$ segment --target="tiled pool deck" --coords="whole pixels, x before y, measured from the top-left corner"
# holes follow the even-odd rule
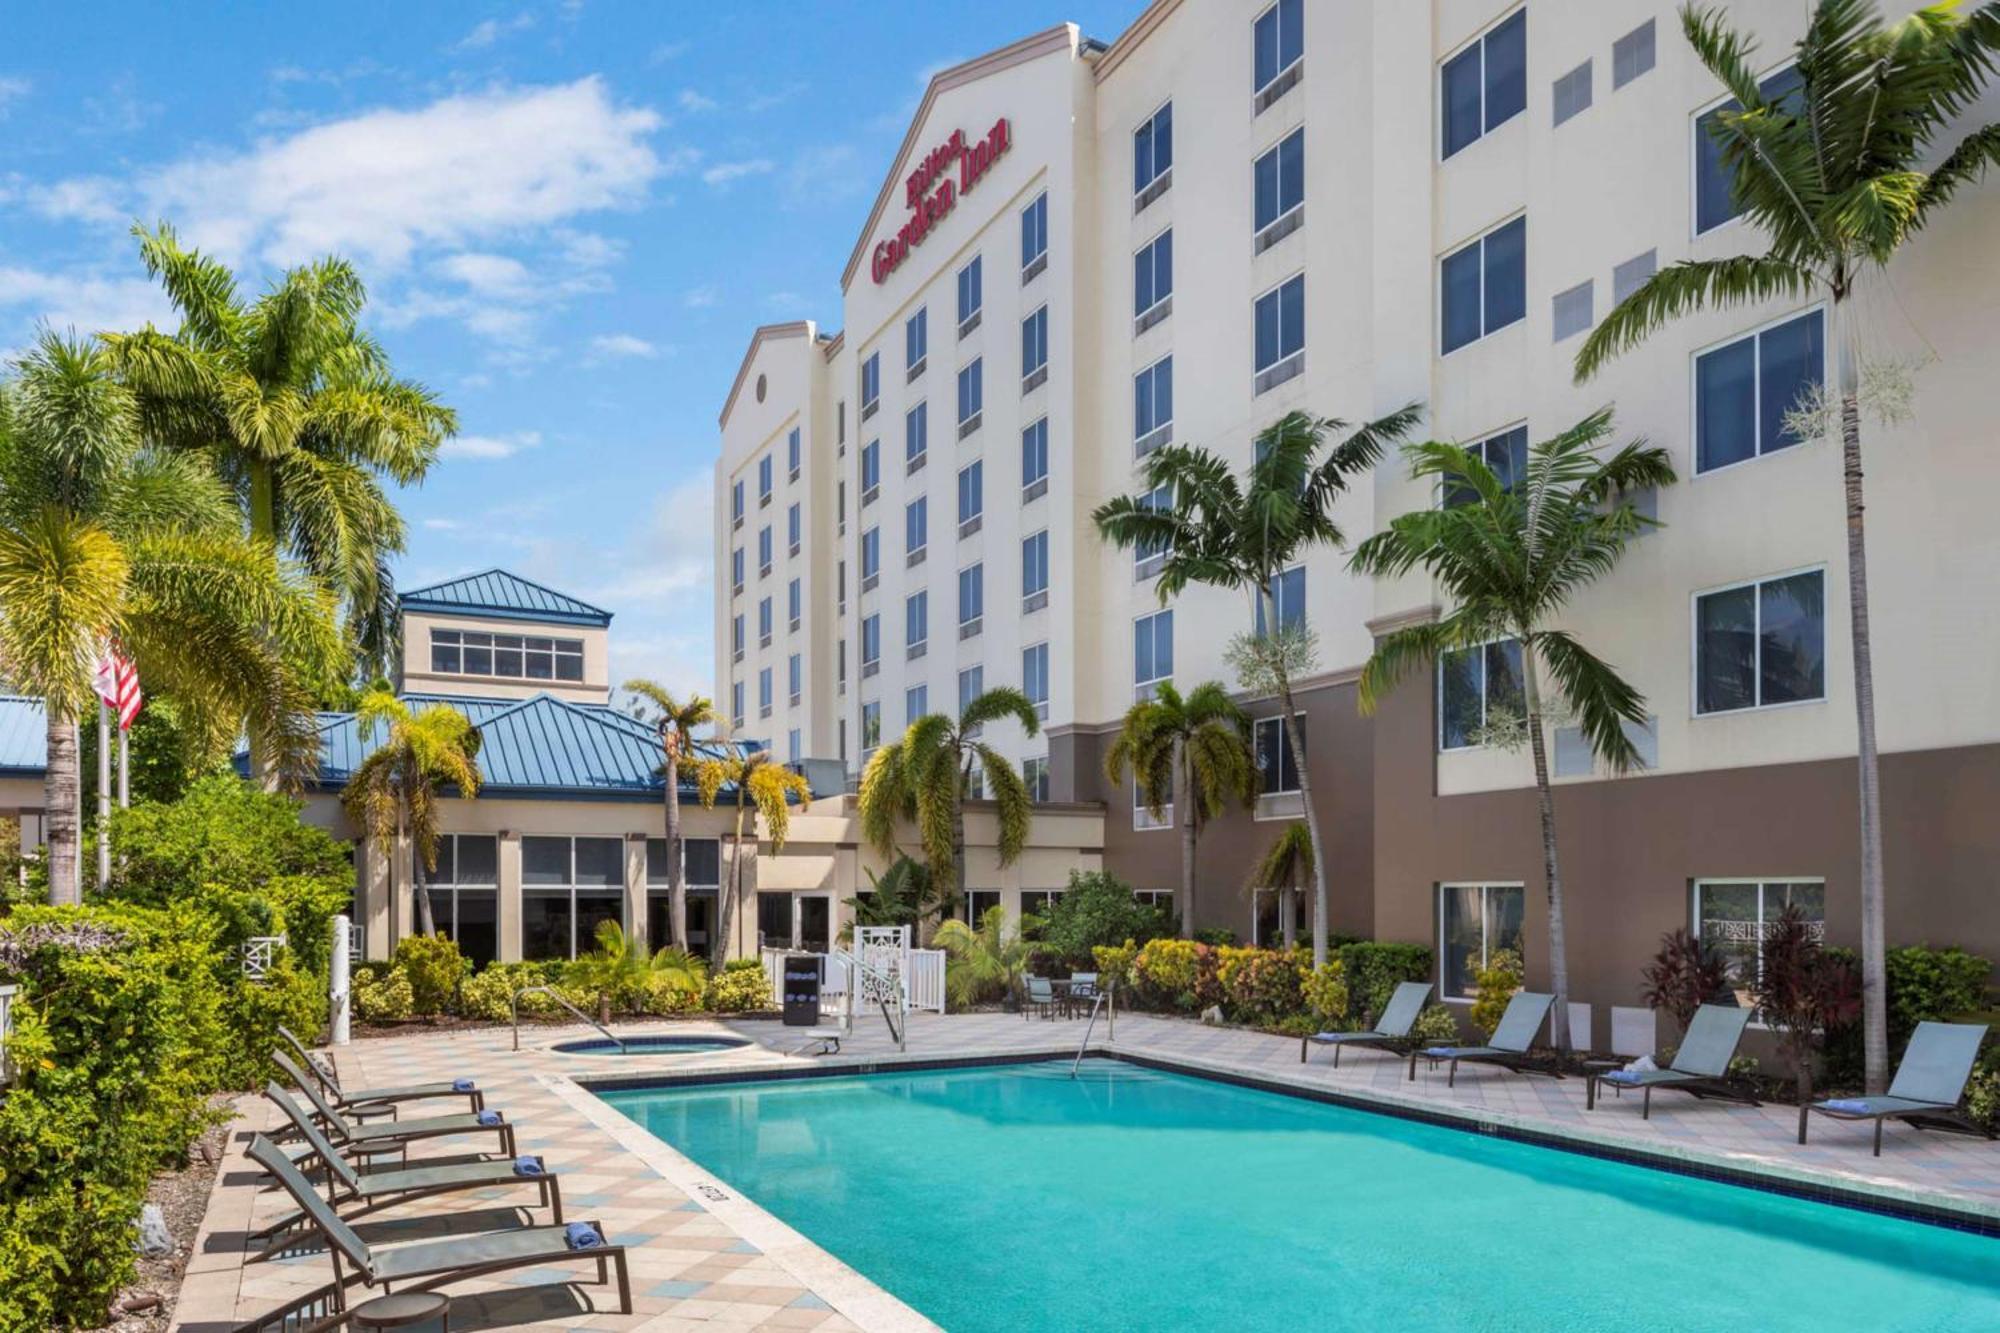
[[[760,1071],[1075,1052],[1084,1025],[992,1014],[913,1018],[906,1055],[899,1055],[880,1022],[858,1024],[840,1057],[791,1057],[799,1036],[774,1022],[684,1023],[654,1029],[688,1036],[733,1033],[752,1042],[739,1050],[678,1056],[581,1057],[549,1050],[556,1041],[590,1034],[580,1029],[525,1030],[517,1053],[506,1029],[412,1035],[359,1041],[335,1054],[345,1084],[364,1087],[471,1076],[520,1131],[520,1151],[541,1153],[562,1176],[567,1217],[597,1220],[630,1251],[634,1311],[617,1315],[615,1287],[597,1286],[588,1264],[553,1266],[453,1284],[452,1328],[653,1329],[732,1327],[837,1330],[922,1328],[928,1322],[576,1086],[576,1079],[725,1070]],[[1421,1062],[1411,1083],[1401,1060],[1349,1051],[1336,1071],[1322,1049],[1301,1067],[1297,1040],[1145,1016],[1120,1016],[1113,1041],[1100,1025],[1092,1047],[1223,1076],[1309,1089],[1428,1115],[1448,1114],[1516,1133],[1559,1137],[1599,1151],[1642,1152],[1680,1159],[1689,1169],[1746,1172],[1785,1182],[1976,1214],[2000,1225],[2000,1143],[1894,1125],[1886,1131],[1882,1158],[1869,1156],[1869,1128],[1815,1118],[1810,1146],[1797,1146],[1795,1108],[1743,1106],[1665,1095],[1642,1122],[1637,1098],[1612,1098],[1586,1113],[1583,1080],[1520,1077],[1489,1067],[1461,1066],[1455,1089]],[[287,1211],[281,1193],[261,1190],[242,1154],[250,1132],[272,1124],[276,1114],[260,1099],[245,1099],[176,1311],[176,1328],[221,1333],[301,1297],[330,1279],[328,1259],[317,1251],[247,1266],[243,1236]],[[371,1245],[515,1224],[528,1190],[513,1189],[444,1196],[376,1214],[358,1229]],[[412,1161],[449,1155],[469,1140],[441,1140],[412,1149]]]

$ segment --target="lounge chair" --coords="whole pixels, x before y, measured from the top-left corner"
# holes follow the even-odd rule
[[[1430,982],[1407,981],[1399,984],[1371,1030],[1356,1032],[1323,1032],[1302,1037],[1300,1063],[1307,1063],[1309,1044],[1328,1045],[1334,1049],[1333,1067],[1338,1068],[1342,1046],[1387,1047],[1400,1058],[1411,1040],[1411,1032],[1432,989]]]
[[[274,1081],[264,1090],[307,1144],[307,1154],[292,1161],[302,1169],[317,1161],[324,1173],[328,1203],[338,1212],[349,1205],[357,1205],[344,1214],[349,1221],[378,1209],[441,1193],[518,1184],[534,1184],[557,1225],[564,1222],[559,1180],[539,1155],[504,1161],[453,1162],[360,1173],[317,1127],[307,1113]],[[267,1257],[285,1246],[283,1238],[307,1218],[299,1210],[253,1234],[252,1239],[279,1238],[257,1258]]]
[[[483,1274],[578,1260],[595,1260],[599,1284],[609,1283],[609,1265],[616,1264],[621,1313],[632,1313],[629,1275],[624,1246],[609,1243],[601,1226],[595,1221],[552,1226],[537,1226],[411,1242],[388,1247],[369,1246],[319,1195],[282,1149],[261,1134],[250,1142],[248,1157],[270,1172],[324,1239],[333,1270],[332,1302],[337,1311],[346,1309],[345,1290],[355,1283],[389,1292],[396,1283],[405,1291],[422,1291]],[[353,1272],[344,1275],[343,1261]]]
[[[287,1027],[280,1025],[276,1030],[297,1056],[301,1066],[315,1078],[330,1101],[336,1106],[373,1108],[406,1101],[436,1098],[464,1097],[468,1099],[470,1111],[476,1112],[484,1108],[484,1095],[469,1078],[348,1091],[344,1089],[330,1061],[322,1059],[314,1053]]]
[[[514,1127],[496,1110],[486,1109],[474,1114],[462,1114],[364,1124],[351,1120],[328,1102],[312,1080],[281,1052],[273,1052],[273,1059],[306,1097],[321,1128],[335,1144],[366,1156],[383,1150],[384,1146],[400,1149],[414,1139],[497,1133],[503,1157],[512,1158],[516,1155]]]
[[[1053,1019],[1058,1003],[1050,979],[1030,975],[1025,978],[1026,996],[1023,1005],[1024,1021],[1038,1009],[1045,1018]]]
[[[1807,1143],[1808,1112],[1816,1111],[1836,1120],[1874,1121],[1874,1155],[1880,1157],[1884,1121],[1899,1118],[1921,1129],[1927,1124],[1995,1138],[1995,1134],[1960,1111],[1959,1104],[1988,1028],[1982,1024],[1955,1024],[1920,1021],[1907,1046],[1887,1095],[1828,1099],[1800,1107],[1798,1143]]]
[[[1717,1096],[1758,1106],[1757,1100],[1730,1087],[1725,1080],[1752,1011],[1735,1006],[1703,1005],[1698,1008],[1668,1069],[1638,1070],[1615,1069],[1591,1076],[1594,1080],[1622,1089],[1642,1090],[1642,1119],[1650,1119],[1650,1097],[1655,1090],[1679,1090],[1700,1098]],[[1593,1109],[1597,1099],[1593,1088],[1586,1097],[1587,1109]]]
[[[1410,1050],[1408,1079],[1414,1081],[1417,1056],[1449,1061],[1447,1087],[1455,1086],[1456,1067],[1461,1061],[1496,1064],[1517,1073],[1538,1072],[1561,1078],[1559,1070],[1530,1070],[1524,1063],[1534,1040],[1555,998],[1550,994],[1519,992],[1512,997],[1489,1043],[1483,1046],[1441,1046]]]

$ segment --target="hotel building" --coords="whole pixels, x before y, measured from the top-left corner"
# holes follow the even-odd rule
[[[1778,301],[1682,318],[1581,387],[1571,369],[1586,330],[1658,266],[1757,249],[1704,129],[1722,99],[1664,3],[1309,3],[1305,0],[1158,0],[1108,46],[1058,25],[939,74],[931,81],[842,272],[842,332],[794,322],[757,329],[721,413],[715,669],[730,732],[858,773],[876,744],[994,683],[1023,686],[1045,719],[1032,738],[1010,722],[989,736],[1055,810],[1102,808],[1101,863],[1149,893],[1170,897],[1179,881],[1180,838],[1103,777],[1103,753],[1125,710],[1160,682],[1235,684],[1224,650],[1256,622],[1247,594],[1195,587],[1162,604],[1154,559],[1102,543],[1091,510],[1138,487],[1138,461],[1168,440],[1202,445],[1245,468],[1256,431],[1293,409],[1358,421],[1417,401],[1428,434],[1477,446],[1498,469],[1599,406],[1615,405],[1619,433],[1666,446],[1682,479],[1640,502],[1662,522],[1569,608],[1565,625],[1648,697],[1640,772],[1612,776],[1566,728],[1550,736],[1565,870],[1572,987],[1578,999],[1626,1004],[1661,933],[1685,926],[1741,951],[1788,901],[1821,918],[1835,943],[1858,938],[1855,728],[1839,447],[1788,433],[1784,411],[1827,373],[1826,311],[1814,301]],[[2000,181],[1967,189],[1856,304],[1871,358],[1908,367],[1917,389],[1909,420],[1864,425],[1890,943],[1953,942],[2000,956],[2000,829],[1988,811],[2000,791],[2000,619],[1991,615],[2000,545],[1985,499],[1999,473],[1991,407],[2000,283]],[[1367,581],[1322,547],[1281,580],[1278,614],[1314,631],[1319,657],[1288,723],[1270,698],[1250,698],[1263,794],[1203,832],[1197,916],[1246,938],[1270,939],[1277,909],[1245,871],[1301,807],[1281,728],[1301,726],[1311,762],[1335,931],[1436,945],[1442,994],[1461,997],[1490,949],[1524,943],[1531,984],[1546,981],[1546,917],[1529,756],[1481,743],[1486,715],[1518,699],[1518,651],[1504,643],[1456,656],[1361,717],[1354,684],[1378,634],[1441,610],[1425,576]],[[1339,503],[1350,542],[1437,498],[1392,460]],[[1790,0],[1730,4],[1776,87],[1807,10]],[[1063,882],[973,883],[1014,910]],[[1991,89],[1966,123],[2000,119]]]

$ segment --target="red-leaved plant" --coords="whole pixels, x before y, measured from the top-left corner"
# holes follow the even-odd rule
[[[1652,1009],[1667,1012],[1684,1032],[1699,1006],[1730,990],[1726,963],[1720,953],[1704,944],[1700,938],[1681,928],[1663,936],[1660,950],[1642,973],[1646,985],[1641,998]]]
[[[1794,1067],[1800,1105],[1810,1101],[1813,1053],[1827,1031],[1854,1022],[1860,1011],[1861,991],[1859,972],[1851,960],[1824,949],[1817,929],[1796,905],[1787,906],[1767,930],[1761,949],[1761,969],[1753,991],[1759,1018],[1781,1033],[1780,1042]]]

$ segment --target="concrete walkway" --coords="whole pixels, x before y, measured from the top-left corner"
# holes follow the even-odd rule
[[[515,1053],[506,1029],[410,1035],[360,1041],[336,1053],[344,1083],[357,1087],[470,1076],[521,1131],[520,1151],[541,1153],[562,1176],[568,1217],[597,1220],[630,1251],[635,1309],[616,1315],[616,1289],[598,1286],[588,1265],[551,1266],[453,1285],[452,1328],[459,1331],[509,1327],[666,1330],[711,1327],[890,1330],[929,1327],[927,1321],[586,1092],[574,1080],[613,1075],[783,1068],[803,1064],[884,1067],[900,1062],[1002,1055],[1074,1055],[1084,1024],[977,1014],[912,1019],[907,1054],[898,1054],[880,1021],[861,1023],[840,1056],[813,1060],[788,1054],[799,1038],[774,1022],[683,1023],[630,1029],[746,1038],[738,1050],[678,1056],[574,1056],[549,1049],[586,1031],[534,1028]],[[1099,1025],[1092,1047],[1234,1077],[1321,1091],[1625,1151],[1675,1157],[1695,1168],[1750,1172],[1921,1206],[1942,1205],[2000,1220],[2000,1144],[1897,1125],[1887,1131],[1881,1159],[1869,1156],[1869,1128],[1815,1118],[1810,1146],[1797,1146],[1795,1108],[1739,1106],[1665,1094],[1642,1122],[1637,1098],[1611,1098],[1586,1112],[1582,1079],[1522,1078],[1496,1069],[1462,1066],[1454,1089],[1420,1060],[1414,1083],[1403,1060],[1349,1051],[1337,1071],[1321,1049],[1302,1067],[1297,1040],[1129,1014],[1118,1019],[1114,1040]],[[251,1131],[267,1127],[276,1115],[259,1099],[245,1098],[176,1312],[176,1328],[220,1333],[312,1292],[332,1275],[326,1256],[316,1251],[246,1266],[243,1236],[287,1210],[280,1193],[262,1190],[241,1154]],[[371,1245],[518,1223],[526,1190],[494,1190],[440,1198],[374,1215],[358,1230]],[[413,1161],[465,1150],[445,1139],[412,1150]]]

